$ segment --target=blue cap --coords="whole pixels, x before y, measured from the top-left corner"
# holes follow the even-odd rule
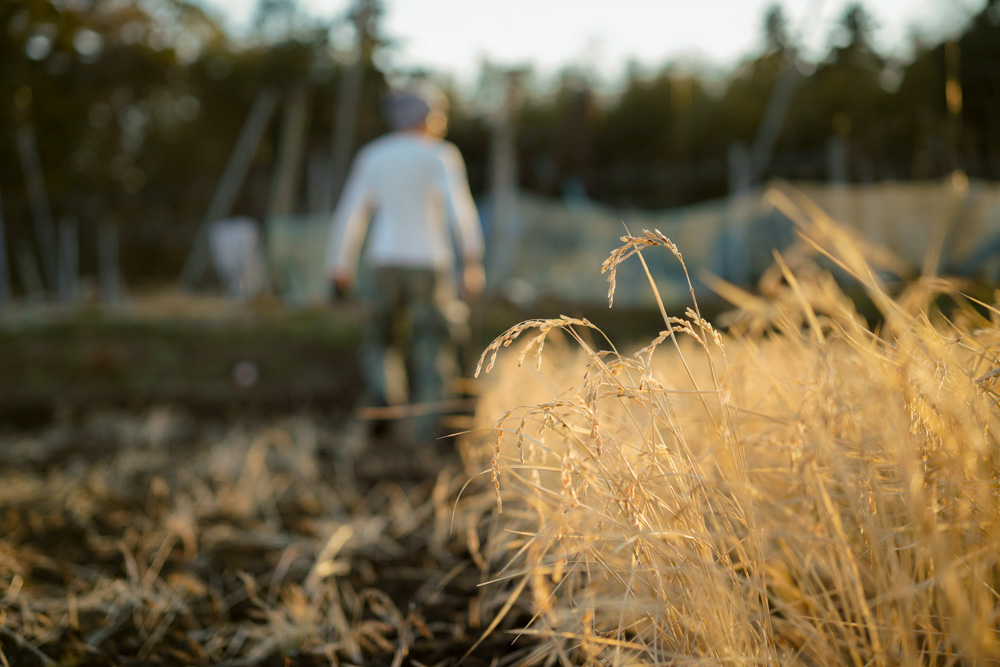
[[[425,121],[432,111],[447,111],[447,98],[440,90],[423,81],[420,85],[409,88],[396,90],[390,93],[385,101],[384,107],[386,116],[391,126],[397,130],[405,130],[418,126]]]

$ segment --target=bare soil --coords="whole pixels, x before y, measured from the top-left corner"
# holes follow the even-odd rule
[[[486,540],[492,496],[480,478],[461,491],[477,471],[464,468],[454,440],[405,444],[391,436],[378,437],[352,416],[361,391],[355,355],[356,333],[321,316],[282,320],[203,322],[114,321],[25,323],[0,329],[0,463],[4,470],[0,499],[0,664],[21,665],[452,665],[468,653],[466,666],[506,664],[526,649],[504,632],[518,620],[516,612],[473,650],[498,608],[479,586],[491,567],[477,547]],[[233,380],[235,365],[251,361],[258,375],[248,387]],[[325,562],[324,550],[343,529],[350,538]],[[317,580],[318,563],[332,569]]]

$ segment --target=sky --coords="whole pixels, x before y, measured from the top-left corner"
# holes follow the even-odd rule
[[[569,65],[585,68],[600,77],[611,78],[621,74],[630,60],[653,69],[671,61],[712,69],[728,68],[760,49],[764,11],[776,0],[384,0],[383,33],[396,40],[387,56],[390,66],[404,70],[419,68],[445,73],[461,81],[471,81],[484,58],[499,66],[531,66],[539,73],[554,73]],[[940,39],[959,29],[970,15],[982,9],[986,0],[863,0],[876,23],[875,42],[882,51],[906,57],[915,32],[929,39]],[[819,58],[829,49],[831,32],[851,0],[778,0],[785,10],[792,35],[811,58]],[[199,0],[237,32],[247,26],[257,0]],[[303,9],[322,19],[342,18],[353,3],[348,0],[299,0]]]

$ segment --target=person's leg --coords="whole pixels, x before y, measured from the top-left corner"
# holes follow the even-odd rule
[[[374,271],[372,289],[368,299],[371,311],[364,328],[364,339],[361,344],[360,357],[365,383],[365,403],[371,406],[381,407],[387,405],[390,392],[387,383],[386,362],[389,348],[398,342],[396,338],[398,327],[397,320],[405,302],[404,283],[397,269],[387,268],[379,268]]]
[[[440,411],[440,406],[433,406],[448,397],[448,383],[454,370],[453,350],[450,328],[446,311],[447,301],[446,295],[449,291],[448,278],[433,270],[413,270],[408,285],[411,297],[409,307],[411,325],[408,364],[410,376],[411,402],[429,405],[430,410],[413,421],[413,435],[424,442],[437,436]]]

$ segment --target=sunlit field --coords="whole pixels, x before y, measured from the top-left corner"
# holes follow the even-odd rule
[[[755,296],[718,282],[716,288],[738,306],[727,333],[701,318],[695,296],[685,313],[664,313],[664,330],[637,352],[617,350],[585,321],[564,318],[526,322],[501,335],[484,355],[483,372],[496,364],[497,383],[479,408],[483,419],[496,422],[495,436],[480,442],[479,456],[491,469],[502,530],[493,533],[487,550],[501,565],[486,587],[520,600],[532,616],[518,641],[536,640],[530,659],[537,664],[848,664],[861,665],[994,664],[1000,657],[998,586],[1000,548],[995,351],[1000,344],[999,313],[993,306],[965,298],[948,282],[930,276],[892,288],[881,280],[887,255],[852,238],[802,198],[773,192],[771,200],[798,223],[801,243],[776,261]],[[604,265],[613,292],[615,267],[641,253],[681,253],[665,236],[651,230],[624,240]],[[866,322],[835,280],[833,274],[863,287],[878,310],[877,324]],[[931,305],[948,296],[946,310]]]
[[[794,192],[771,192],[770,201],[797,223],[799,243],[779,255],[753,294],[716,280],[712,285],[734,308],[716,322],[703,319],[696,292],[677,313],[664,307],[662,331],[650,331],[645,347],[619,349],[586,319],[560,316],[515,324],[482,353],[476,422],[461,434],[417,451],[382,442],[363,444],[352,427],[308,416],[198,423],[178,409],[151,408],[138,414],[109,412],[3,437],[4,484],[0,488],[0,664],[389,665],[622,665],[726,664],[983,665],[999,661],[1000,514],[997,449],[1000,312],[941,277],[900,280],[892,256],[853,237]],[[613,296],[617,266],[666,252],[683,267],[683,250],[654,229],[626,236],[603,266]],[[845,292],[860,286],[875,309],[863,315]]]
[[[1000,0],[768,0],[569,2],[392,0],[0,0],[0,478],[0,667],[363,667],[1000,666]]]

